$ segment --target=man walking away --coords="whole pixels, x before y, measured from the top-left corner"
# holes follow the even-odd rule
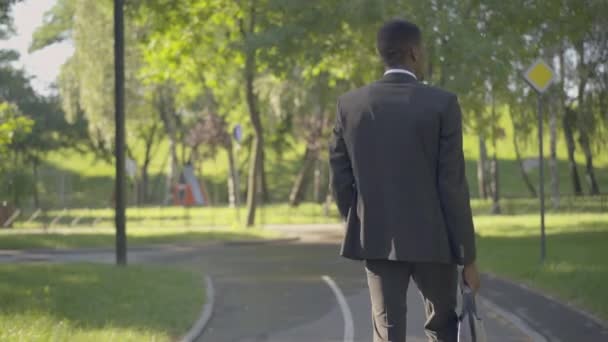
[[[346,221],[346,231],[340,255],[350,259],[364,260],[372,306],[374,341],[402,342],[406,340],[406,292],[411,277],[424,299],[427,320],[425,326],[430,341],[456,341],[458,321],[455,310],[457,297],[457,265],[464,265],[463,279],[476,292],[479,287],[479,276],[475,262],[476,248],[462,146],[462,121],[460,107],[456,95],[421,83],[425,64],[421,33],[417,25],[401,20],[392,20],[383,25],[377,36],[377,50],[385,65],[386,71],[380,80],[340,96],[330,151],[332,183],[340,213]]]

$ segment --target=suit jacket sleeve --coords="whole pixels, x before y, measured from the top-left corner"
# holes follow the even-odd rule
[[[330,161],[331,183],[339,211],[342,217],[346,220],[350,208],[353,202],[355,194],[354,183],[354,177],[351,162],[343,135],[344,130],[342,117],[339,103],[338,101],[336,119],[330,143],[329,155]]]
[[[462,114],[456,95],[449,100],[448,108],[442,112],[440,134],[438,170],[438,190],[444,219],[448,233],[452,250],[459,264],[467,265],[475,261],[476,255],[475,236],[470,203],[469,191],[465,173],[465,164],[463,152],[462,123]]]

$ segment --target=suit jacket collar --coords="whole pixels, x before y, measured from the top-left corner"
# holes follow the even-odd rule
[[[416,78],[408,74],[400,73],[391,73],[384,75],[379,81],[379,82],[388,83],[410,83],[417,82]]]

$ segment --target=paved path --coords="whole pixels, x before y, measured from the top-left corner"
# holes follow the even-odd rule
[[[354,341],[371,341],[370,304],[362,264],[336,258],[336,245],[300,244],[269,246],[239,246],[209,249],[189,262],[202,266],[205,272],[214,276],[217,291],[215,315],[201,341],[233,341],[237,342],[262,341],[284,342],[325,341],[344,341],[344,316],[334,293],[321,277],[327,274],[338,285],[352,314]],[[409,323],[409,341],[424,341],[422,303],[416,291],[411,289],[408,300],[410,308]],[[488,317],[488,330],[494,332],[491,341],[526,341],[526,336],[506,321]]]
[[[482,280],[485,287],[484,295],[502,308],[514,314],[521,319],[528,325],[546,337],[548,341],[557,342],[581,341],[598,342],[608,341],[608,326],[603,322],[599,322],[595,319],[573,308],[541,294],[537,291],[528,289],[512,282],[503,280],[486,274]]]
[[[233,342],[266,341],[277,342],[344,341],[346,317],[335,292],[322,277],[326,274],[336,284],[351,314],[352,324],[353,341],[371,341],[369,302],[362,263],[339,259],[337,242],[342,233],[334,226],[314,226],[282,227],[271,227],[286,234],[298,234],[302,239],[298,242],[265,245],[237,244],[200,246],[169,246],[132,249],[128,256],[131,263],[159,263],[177,265],[213,276],[216,291],[214,316],[200,341]],[[497,310],[481,305],[490,341],[531,341],[528,335],[503,312],[514,313],[520,321],[540,332],[551,341],[608,341],[608,333],[603,327],[577,312],[518,286],[495,278],[485,277],[482,295],[503,309]],[[62,262],[79,261],[114,262],[112,250],[96,250],[87,252],[37,252],[0,251],[0,262],[28,262],[40,260]],[[409,341],[424,341],[422,305],[413,285],[408,296],[409,313],[408,320]]]
[[[491,325],[494,321],[502,320],[503,316],[510,316],[510,321],[517,321],[523,324],[525,328],[532,329],[534,334],[549,341],[561,342],[574,341],[595,342],[608,341],[608,325],[604,322],[581,311],[542,294],[541,291],[532,290],[513,282],[490,275],[483,275],[481,295],[501,311],[499,315],[490,309],[485,311],[486,315],[496,316],[494,320],[485,319],[489,333],[492,329]],[[276,225],[269,228],[290,236],[301,236],[302,242],[335,244],[339,243],[342,236],[342,228],[338,225],[330,224],[322,225],[284,226]],[[488,339],[492,341],[501,339]]]
[[[344,341],[345,329],[345,317],[335,293],[322,277],[326,274],[336,284],[352,315],[352,341],[371,341],[370,306],[362,263],[342,259],[337,256],[337,245],[331,244],[306,242],[271,245],[213,245],[200,248],[189,246],[165,246],[161,248],[137,248],[130,251],[129,260],[133,263],[158,263],[176,265],[203,272],[213,277],[216,292],[214,316],[200,341],[235,342],[263,341],[276,342]],[[0,254],[0,261],[9,262],[47,261],[52,262],[75,262],[80,261],[113,263],[114,256],[111,250],[59,252],[49,251],[31,252],[5,251]],[[413,286],[409,294],[408,302],[410,309],[408,320],[410,341],[424,341],[422,303]],[[526,341],[525,336],[506,321],[488,316],[486,324],[495,337],[490,341]]]

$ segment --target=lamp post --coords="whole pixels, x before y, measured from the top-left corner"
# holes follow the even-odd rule
[[[127,265],[127,253],[125,207],[125,115],[124,111],[125,107],[124,102],[124,0],[114,0],[114,54],[115,88],[115,139],[116,169],[115,192],[115,217],[116,239],[116,265]]]

